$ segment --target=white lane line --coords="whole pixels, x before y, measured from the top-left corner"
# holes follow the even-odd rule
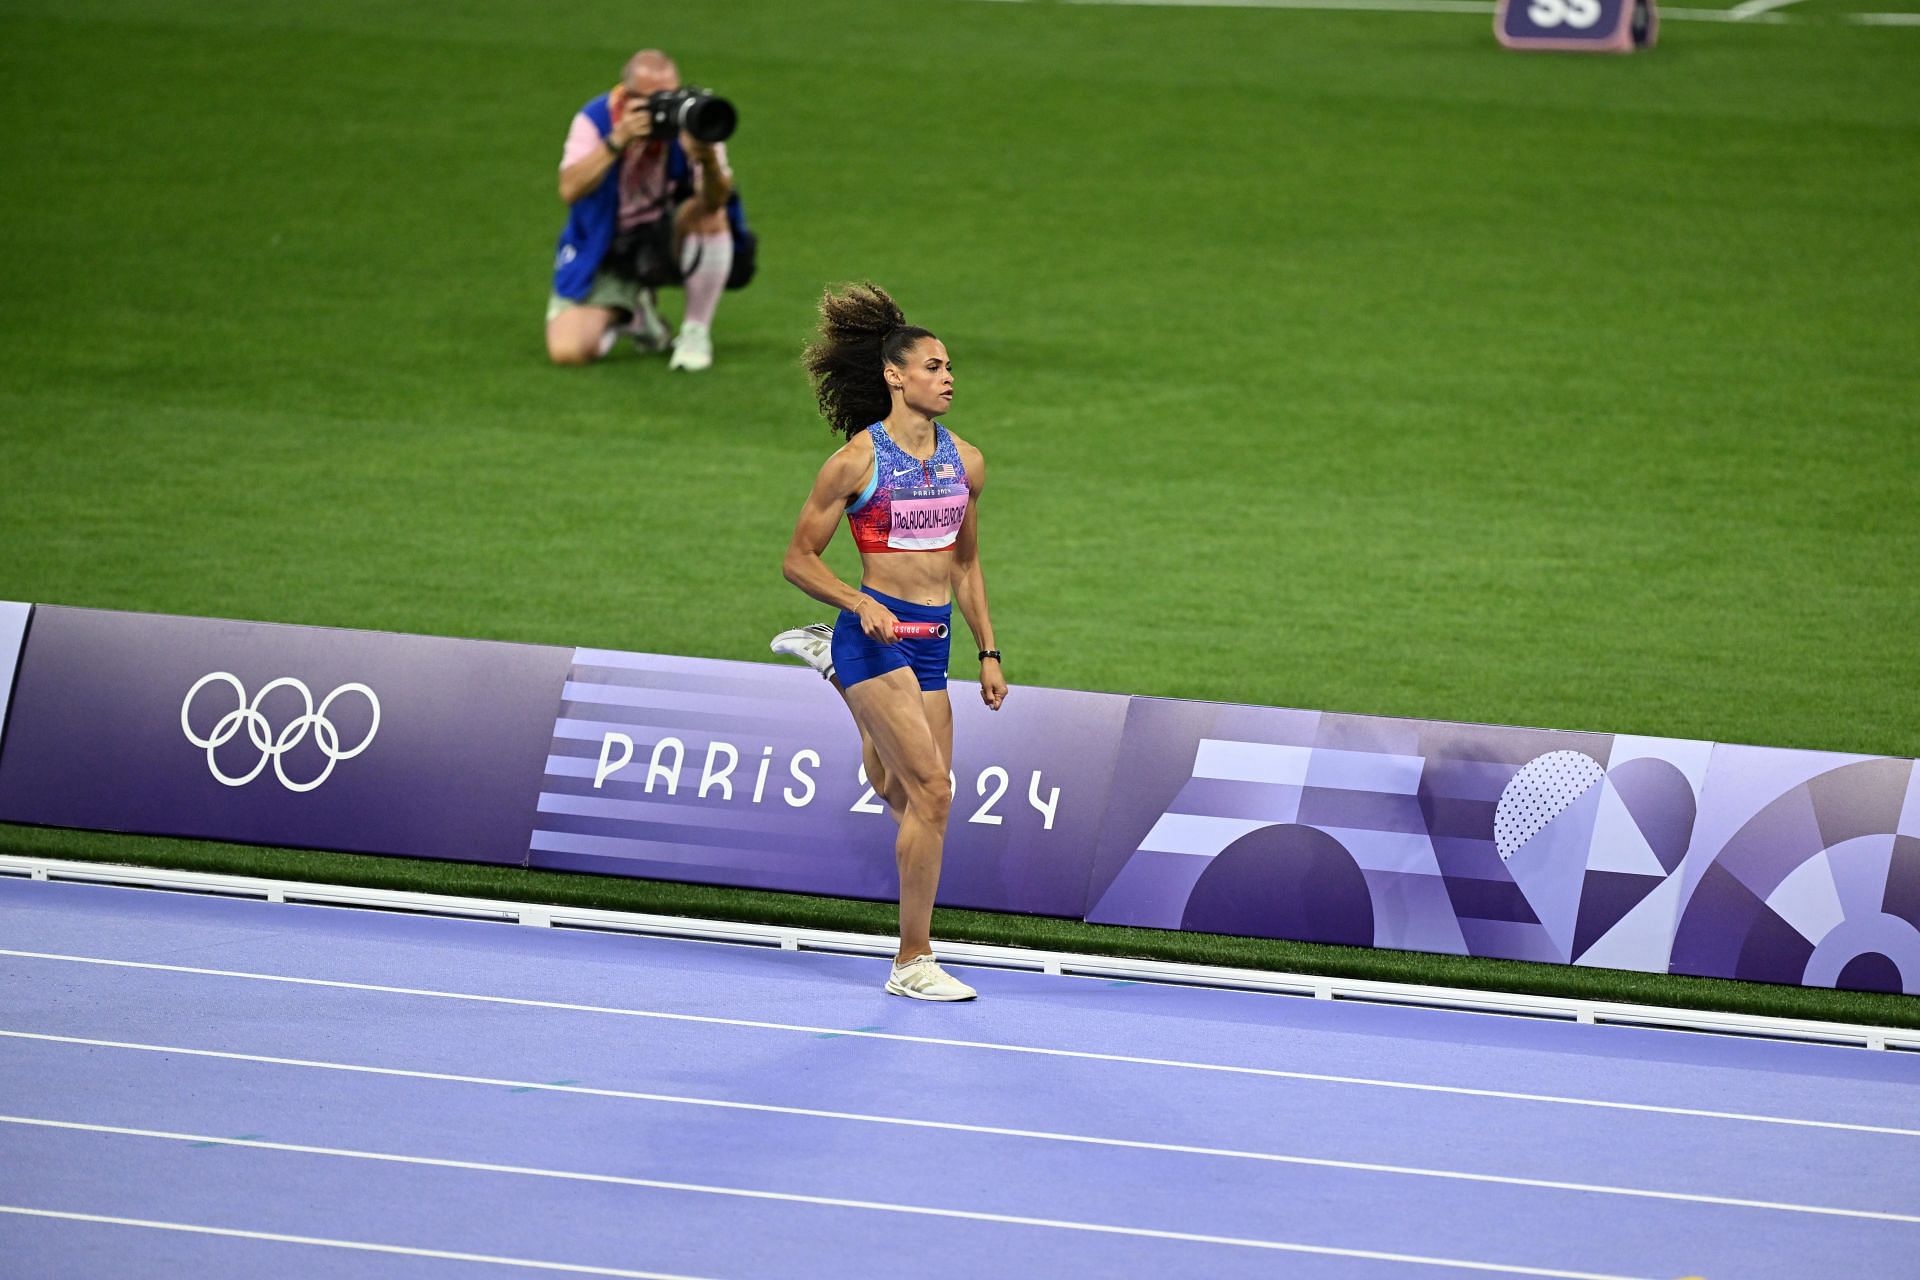
[[[701,1278],[681,1274],[623,1269],[335,1239],[67,1211],[0,1205],[0,1213],[43,1218],[125,1226],[227,1237],[508,1266],[540,1270],[644,1280],[697,1280]]]
[[[1920,13],[1908,12],[1887,12],[1885,13],[1853,13],[1844,16],[1847,22],[1860,25],[1885,26],[1920,26]]]
[[[438,990],[5,949],[0,949],[2,956],[377,993],[645,1019],[892,1042],[1290,1080],[1698,1118],[1920,1138],[1919,1129],[1593,1099],[1151,1057],[732,1018]]]
[[[736,1198],[1142,1238],[1392,1262],[1486,1272],[1577,1280],[1649,1280],[1644,1278],[1461,1259],[1159,1229],[868,1200],[531,1167],[183,1133],[37,1121],[27,1121],[59,1128],[81,1129],[132,1136],[411,1165],[417,1165]]]
[[[1782,1212],[1920,1224],[1920,1215],[1567,1181],[1206,1146],[965,1123],[648,1092],[353,1064],[0,1031],[5,1037],[388,1077],[646,1102],[1081,1145],[1517,1187]],[[97,1126],[0,1114],[0,1123],[88,1129]]]

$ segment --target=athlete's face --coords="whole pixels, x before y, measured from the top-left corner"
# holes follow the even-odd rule
[[[954,395],[953,367],[943,343],[934,338],[921,338],[903,355],[904,364],[887,366],[887,382],[900,392],[908,408],[926,417],[938,417],[950,406]]]

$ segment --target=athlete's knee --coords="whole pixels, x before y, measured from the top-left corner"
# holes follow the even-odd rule
[[[945,777],[937,778],[916,779],[906,786],[907,807],[910,813],[935,826],[944,826],[951,808],[952,794]]]

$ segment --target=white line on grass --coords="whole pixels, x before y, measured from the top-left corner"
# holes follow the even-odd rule
[[[172,1046],[1,1032],[0,1036],[60,1043],[399,1078],[656,1103],[1081,1145],[1372,1173],[1761,1210],[1920,1224],[1920,1215],[1546,1179],[1163,1142],[720,1099],[335,1062],[191,1049]],[[145,1132],[1,1114],[0,1124],[40,1125],[111,1132]]]
[[[0,956],[368,992],[603,1015],[901,1043],[1270,1078],[1676,1116],[1920,1138],[1919,1129],[1551,1095],[1109,1053],[732,1018],[365,983],[5,949],[0,949]]]
[[[1497,6],[1491,0],[1063,0],[1064,3],[1086,6],[1127,7],[1239,8],[1317,11],[1369,11],[1417,13],[1492,14]]]
[[[1087,7],[1127,7],[1216,8],[1346,12],[1378,12],[1493,15],[1497,5],[1489,0],[1059,0],[1063,3]],[[1779,23],[1793,21],[1789,16],[1758,11],[1744,18],[1736,16],[1731,9],[1659,8],[1660,19],[1682,21]],[[1769,9],[1792,3],[1796,0],[1755,0]],[[1027,3],[1031,0],[1003,0],[1003,2]]]
[[[55,1127],[85,1129],[124,1135],[400,1164],[425,1166],[736,1198],[1151,1239],[1390,1262],[1566,1280],[1643,1280],[1647,1278],[1461,1259],[1099,1223],[775,1191],[387,1153],[219,1137],[211,1135],[27,1121]]]
[[[499,1265],[551,1271],[646,1280],[697,1280],[701,1278],[674,1273],[632,1270],[355,1241],[85,1213],[0,1205],[0,1213],[60,1220],[118,1225],[225,1237],[309,1245],[370,1252]]]
[[[1743,0],[1727,11],[1734,21],[1744,21],[1798,2],[1798,0]]]
[[[1854,24],[1880,26],[1920,26],[1920,13],[1906,12],[1889,12],[1887,13],[1856,13],[1845,15],[1846,21]]]
[[[1743,19],[1729,9],[1668,8],[1661,5],[1658,9],[1659,20],[1697,21],[1722,23],[1743,22],[1748,25],[1761,24],[1784,24],[1797,21],[1792,15],[1776,13],[1759,13]],[[1782,0],[1782,3],[1789,3],[1793,0]]]

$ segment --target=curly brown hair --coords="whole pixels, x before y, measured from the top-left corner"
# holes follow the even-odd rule
[[[935,337],[928,329],[907,325],[903,311],[886,292],[869,281],[845,287],[839,294],[828,289],[821,298],[819,335],[805,350],[802,362],[813,383],[819,409],[831,429],[851,439],[876,421],[884,420],[891,408],[891,394],[882,374],[883,364],[905,365],[907,351],[920,339]]]

